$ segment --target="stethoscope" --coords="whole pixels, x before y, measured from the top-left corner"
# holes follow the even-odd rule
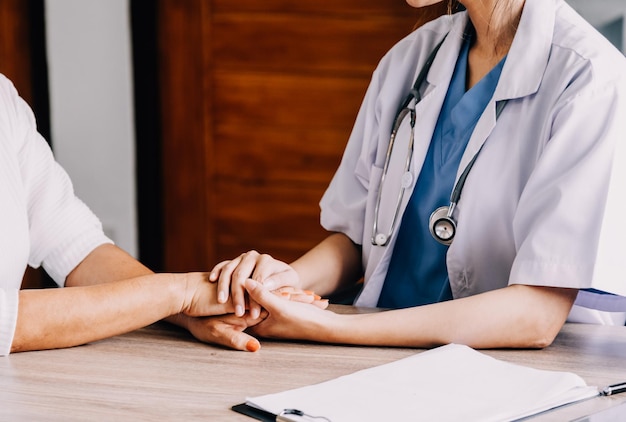
[[[419,89],[427,75],[438,51],[446,37],[431,51],[431,53],[419,74],[410,92],[407,96],[395,118],[385,159],[374,210],[374,221],[371,241],[373,245],[382,246],[387,245],[395,230],[405,190],[412,184],[413,177],[410,171],[410,167],[414,143],[414,129],[416,117],[415,106],[422,100]],[[386,180],[394,144],[400,126],[407,115],[410,115],[410,125],[411,129],[407,156],[401,183],[401,187],[396,204],[396,209],[392,219],[389,231],[386,234],[378,231],[378,219],[383,190]],[[429,219],[429,231],[435,240],[444,245],[450,245],[455,237],[457,225],[453,215],[467,177],[480,153],[481,147],[467,165],[455,185],[451,194],[449,205],[440,207],[433,211]],[[496,104],[496,121],[507,102],[502,100]]]

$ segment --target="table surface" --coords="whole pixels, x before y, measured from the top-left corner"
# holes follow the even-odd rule
[[[230,407],[245,400],[246,396],[264,395],[320,382],[419,353],[420,349],[344,346],[295,342],[263,341],[261,350],[256,353],[239,352],[199,343],[186,332],[164,323],[158,323],[134,332],[82,346],[67,349],[20,353],[0,358],[0,420],[75,421],[95,420],[136,421],[172,420],[191,421],[252,421],[248,417],[235,413]],[[542,350],[487,350],[481,352],[499,359],[540,369],[568,371],[578,374],[590,385],[604,386],[626,380],[626,327],[616,327],[579,324],[566,324],[552,345]],[[536,417],[532,421],[565,421],[579,418],[626,401],[626,393],[609,397],[600,397],[563,407]],[[334,307],[336,311],[345,312],[346,308]]]

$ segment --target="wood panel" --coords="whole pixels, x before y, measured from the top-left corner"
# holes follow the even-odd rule
[[[319,201],[338,164],[373,70],[384,53],[397,41],[410,32],[417,18],[414,10],[401,0],[338,0],[334,2],[273,0],[246,0],[234,2],[227,0],[161,0],[159,19],[164,158],[165,270],[209,269],[219,260],[230,258],[248,249],[257,249],[288,261],[293,260],[326,236],[319,224]]]
[[[251,70],[266,72],[306,74],[311,73],[318,75],[326,73],[353,75],[357,77],[363,77],[370,74],[373,65],[389,48],[392,40],[397,40],[408,33],[412,27],[413,21],[400,20],[395,16],[381,16],[376,19],[350,18],[343,16],[271,14],[247,15],[240,13],[217,14],[213,20],[214,39],[213,52],[220,59],[214,63],[215,69],[227,69],[228,71]],[[236,44],[232,39],[232,34],[236,34]]]
[[[29,10],[29,2],[22,0],[2,0],[0,3],[0,72],[11,79],[21,95],[27,102],[32,103],[32,87],[30,45]]]
[[[203,44],[208,41],[204,39],[202,10],[204,1],[163,0],[159,4],[159,36],[161,100],[162,110],[163,167],[164,247],[164,269],[171,271],[180,271],[200,269],[208,264],[207,256],[213,256],[214,238],[211,209],[205,205],[212,192],[207,183],[210,179],[206,172],[210,169],[205,158],[208,137],[207,128],[212,119],[210,113],[205,111],[208,102],[203,91],[204,79],[210,77],[202,59]]]
[[[393,0],[341,0],[330,2],[317,2],[309,0],[303,1],[281,0],[268,0],[261,2],[254,0],[240,0],[236,2],[229,0],[213,0],[213,10],[217,14],[232,12],[251,14],[256,13],[271,13],[290,14],[344,16],[350,19],[363,16],[369,19],[375,19],[380,16],[409,16],[414,21],[418,13],[403,1]]]

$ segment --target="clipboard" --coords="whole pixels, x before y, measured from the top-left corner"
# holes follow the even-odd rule
[[[249,405],[245,403],[241,403],[231,407],[231,411],[232,410],[236,412],[253,418],[260,421],[265,422],[276,422],[277,415],[255,407]]]
[[[277,415],[267,411],[251,406],[246,403],[241,403],[231,407],[231,410],[253,418],[263,422],[288,422],[309,421],[313,420],[323,422],[330,422],[330,420],[324,417],[308,415],[303,412],[296,409],[284,409],[284,411]]]
[[[327,381],[277,393],[247,398],[245,404],[234,406],[232,409],[261,421],[276,421],[339,422],[356,420],[377,422],[381,420],[405,420],[410,415],[420,414],[424,420],[472,420],[491,421],[518,420],[579,401],[599,396],[598,387],[586,385],[583,379],[573,373],[541,370],[497,360],[463,345],[450,344],[413,355],[397,361],[359,371]]]

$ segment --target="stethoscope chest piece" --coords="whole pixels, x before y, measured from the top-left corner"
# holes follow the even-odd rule
[[[443,206],[436,209],[431,215],[429,219],[429,229],[432,236],[440,243],[446,245],[450,245],[454,238],[456,230],[456,224],[451,214],[451,207],[447,206]]]

